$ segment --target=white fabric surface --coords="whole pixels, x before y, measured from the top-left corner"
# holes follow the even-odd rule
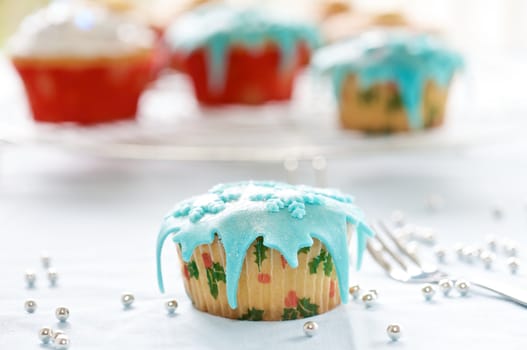
[[[378,305],[368,311],[356,301],[316,318],[320,328],[316,337],[306,338],[302,332],[303,321],[256,323],[224,320],[195,311],[184,294],[174,250],[166,248],[163,256],[168,295],[158,293],[155,279],[154,248],[160,219],[176,200],[205,190],[215,183],[249,178],[285,180],[285,174],[279,165],[259,165],[243,163],[187,163],[118,161],[26,147],[3,149],[0,171],[0,226],[2,241],[0,248],[0,349],[39,349],[37,331],[41,326],[64,327],[72,339],[71,349],[321,349],[466,349],[526,349],[527,309],[487,296],[476,295],[466,298],[436,296],[434,303],[425,303],[418,287],[389,281],[368,256],[363,271],[352,276],[365,288],[376,288],[380,295]],[[438,228],[440,242],[451,247],[457,241],[481,243],[485,234],[492,232],[518,240],[523,249],[526,245],[527,214],[524,201],[527,170],[522,145],[505,145],[468,150],[462,154],[407,154],[354,158],[347,161],[329,161],[329,184],[353,193],[371,218],[387,217],[393,208],[403,209],[414,222]],[[57,288],[49,288],[38,258],[42,250],[48,250],[60,276]],[[527,272],[511,278],[507,273],[500,258],[495,271],[485,274],[527,288]],[[438,193],[445,198],[445,208],[437,213],[429,213],[422,203],[429,193]],[[404,334],[399,344],[389,343],[385,331],[389,322],[401,323]],[[465,267],[452,259],[446,270],[469,276],[483,271],[482,266]],[[57,325],[53,309],[61,304],[71,308],[70,321],[64,326]],[[37,289],[26,290],[22,274],[27,267],[38,271]],[[133,309],[123,312],[119,299],[122,291],[131,291],[137,297]],[[162,301],[175,296],[181,305],[174,317],[167,317]],[[503,202],[504,218],[498,222],[491,217],[490,209],[495,202]],[[35,314],[24,313],[23,302],[28,297],[35,298],[39,306]],[[313,183],[313,173],[302,163],[298,177],[300,182]]]

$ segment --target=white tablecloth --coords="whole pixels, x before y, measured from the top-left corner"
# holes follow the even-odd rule
[[[285,322],[238,322],[210,316],[193,309],[183,290],[174,250],[166,249],[163,256],[168,295],[158,293],[155,276],[155,241],[161,218],[176,200],[207,190],[214,183],[247,179],[286,179],[280,164],[151,162],[102,159],[32,147],[3,148],[0,164],[0,321],[0,349],[40,349],[37,330],[44,325],[65,329],[72,342],[71,349],[321,349],[467,349],[527,349],[527,309],[491,297],[474,294],[468,298],[436,296],[433,303],[425,302],[417,285],[404,285],[388,280],[368,256],[363,270],[352,277],[364,288],[376,288],[379,292],[378,304],[369,310],[356,301],[315,318],[320,327],[317,336],[309,339],[302,334],[302,320]],[[482,245],[485,234],[492,233],[516,239],[522,248],[527,247],[526,175],[525,144],[470,148],[462,153],[429,153],[368,156],[329,162],[328,175],[330,185],[354,194],[371,218],[386,218],[395,207],[405,211],[410,221],[437,228],[440,243],[449,247],[458,241]],[[501,256],[493,272],[484,272],[482,265],[466,266],[451,257],[445,269],[459,275],[482,274],[527,288],[526,270],[513,278],[507,273]],[[58,286],[50,289],[38,257],[47,249],[60,276]],[[423,203],[430,193],[440,194],[446,203],[444,209],[431,214]],[[400,342],[390,344],[384,330],[391,322],[402,325],[404,334]],[[25,268],[35,268],[39,277],[34,290],[26,289],[23,277]],[[65,325],[58,324],[54,316],[54,308],[61,305],[69,307],[72,315]],[[123,291],[133,292],[137,300],[132,309],[124,312],[119,301]],[[168,317],[163,304],[168,297],[175,297],[180,305],[174,317]],[[307,164],[301,164],[298,180],[312,185],[314,177]],[[34,298],[39,306],[35,314],[27,314],[22,306],[27,298]],[[490,215],[492,205],[502,203],[504,218],[497,220]],[[433,256],[427,251],[421,251],[422,256]]]

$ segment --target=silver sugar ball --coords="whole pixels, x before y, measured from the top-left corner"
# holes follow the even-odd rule
[[[463,251],[465,247],[466,246],[462,243],[456,243],[454,246],[454,250],[459,260],[462,260],[463,258]]]
[[[66,307],[58,307],[55,312],[56,318],[61,322],[65,322],[69,318],[70,312],[68,308]]]
[[[25,271],[25,280],[29,288],[33,288],[37,279],[36,274],[33,270],[29,269]]]
[[[360,291],[360,286],[358,285],[354,285],[349,288],[349,292],[353,299],[357,299],[359,297]]]
[[[135,300],[135,298],[133,294],[129,293],[123,293],[121,297],[121,301],[124,307],[126,308],[131,307],[131,306]]]
[[[496,257],[494,256],[496,255],[488,251],[482,251],[480,254],[480,258],[483,263],[485,268],[488,270],[490,270],[491,269]]]
[[[42,266],[44,269],[48,269],[51,265],[51,259],[47,252],[42,252],[40,258]]]
[[[442,247],[438,247],[434,249],[434,254],[436,258],[439,263],[444,263],[446,259],[447,252],[445,251],[447,250]]]
[[[462,279],[458,279],[457,281],[456,279],[455,286],[456,290],[460,293],[461,296],[465,296],[469,293],[470,289],[470,282],[466,280]]]
[[[47,272],[47,275],[50,285],[54,286],[55,285],[56,285],[58,278],[58,274],[55,268],[49,268]]]
[[[466,246],[462,251],[463,260],[468,263],[473,263],[477,257],[478,256],[478,252],[476,248],[472,246]]]
[[[44,327],[39,330],[38,335],[39,339],[43,344],[47,344],[51,342],[52,341],[54,332],[53,331],[50,327]]]
[[[398,324],[389,324],[386,330],[388,336],[392,341],[396,341],[400,339],[401,335],[402,335],[401,328]]]
[[[434,286],[430,284],[425,284],[421,289],[421,291],[426,300],[428,301],[432,300],[433,296],[435,295],[436,291]]]
[[[511,257],[507,259],[507,265],[511,274],[515,274],[518,272],[520,265],[519,259],[515,257]]]
[[[70,344],[70,340],[68,336],[64,334],[60,334],[59,336],[55,337],[54,344],[55,349],[60,350],[65,350],[69,348]]]
[[[448,296],[453,288],[454,287],[454,283],[449,279],[441,279],[438,284],[439,288],[443,294],[444,296]]]
[[[375,295],[373,293],[369,292],[367,293],[366,293],[362,296],[362,300],[364,304],[367,308],[371,307],[374,303],[376,299]]]
[[[514,257],[518,256],[518,249],[515,242],[511,240],[507,240],[504,244],[503,249],[504,254],[508,257]]]
[[[53,341],[54,343],[56,339],[56,338],[60,336],[61,335],[65,335],[65,333],[61,330],[56,330],[54,331],[53,332],[53,337],[52,335]]]
[[[391,221],[398,227],[402,227],[404,225],[405,221],[405,215],[402,211],[398,210],[394,210],[391,214],[390,219],[391,217]]]
[[[304,323],[303,328],[305,335],[309,337],[315,336],[318,330],[318,325],[316,322],[312,321],[308,321]]]
[[[172,300],[170,300],[165,303],[165,307],[169,314],[174,314],[178,306],[178,302],[174,299]]]
[[[487,248],[491,251],[494,252],[496,252],[498,247],[498,241],[495,235],[487,235],[485,240]]]
[[[423,243],[429,245],[434,245],[436,242],[436,234],[432,229],[428,228],[423,228],[419,230],[418,238],[421,243]]]
[[[26,300],[24,304],[25,311],[29,313],[33,313],[35,312],[37,308],[37,304],[35,300],[29,299],[30,300]]]

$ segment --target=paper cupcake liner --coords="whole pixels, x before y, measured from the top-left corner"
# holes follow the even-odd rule
[[[239,46],[232,47],[227,53],[225,79],[222,89],[215,90],[210,88],[206,49],[198,50],[185,58],[176,52],[172,57],[172,66],[176,69],[180,69],[189,74],[193,83],[195,94],[198,101],[204,104],[228,104],[232,103],[249,104],[259,104],[274,100],[287,100],[291,98],[295,76],[308,60],[309,51],[305,45],[298,45],[298,54],[295,62],[285,69],[279,65],[281,53],[276,45],[270,44],[263,49],[256,51]]]
[[[298,250],[298,268],[290,267],[279,251],[263,246],[262,238],[258,238],[247,251],[242,271],[239,280],[237,297],[238,307],[232,310],[227,302],[225,279],[225,253],[221,243],[217,237],[212,244],[197,247],[188,263],[181,261],[181,252],[178,248],[185,288],[195,307],[200,310],[211,314],[234,319],[258,321],[263,320],[290,320],[308,317],[327,312],[341,303],[336,272],[331,256],[321,242],[315,239],[311,247]]]
[[[129,57],[118,59],[81,60],[69,59],[60,60],[42,59],[13,59],[14,65],[22,78],[34,119],[38,121],[49,122],[73,122],[81,124],[90,124],[135,118],[139,97],[151,80],[153,72],[153,56],[149,53],[135,57]]]
[[[344,82],[341,94],[340,105],[340,118],[342,127],[369,132],[397,132],[410,130],[407,113],[400,96],[394,83],[375,84],[370,88],[365,90],[359,88],[356,76],[350,75]],[[430,80],[426,82],[423,94],[423,102],[421,108],[421,113],[423,117],[423,128],[437,127],[443,123],[448,89],[439,86]]]

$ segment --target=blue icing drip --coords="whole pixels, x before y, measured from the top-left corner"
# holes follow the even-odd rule
[[[343,83],[349,74],[357,74],[360,88],[368,88],[377,83],[390,82],[395,82],[401,95],[402,101],[407,110],[409,124],[412,129],[423,128],[423,118],[421,114],[424,84],[430,80],[443,87],[447,87],[456,70],[463,66],[463,61],[460,55],[449,49],[437,39],[425,34],[417,34],[399,30],[391,31],[373,31],[365,33],[344,42],[332,45],[319,51],[313,59],[313,68],[323,72],[330,72],[332,79],[335,96],[340,100]]]
[[[284,71],[290,68],[295,61],[297,56],[296,44],[303,41],[311,50],[321,45],[321,38],[317,29],[312,26],[286,18],[270,14],[258,8],[244,8],[230,7],[226,5],[208,4],[201,6],[181,17],[170,26],[167,32],[166,41],[171,49],[188,55],[201,48],[207,48],[207,69],[209,73],[209,87],[217,91],[223,88],[225,78],[227,53],[231,46],[240,44],[254,51],[262,49],[270,41],[277,45],[280,51],[280,69]]]
[[[358,245],[357,266],[360,266],[367,237],[373,234],[364,222],[362,212],[352,203],[352,198],[336,191],[317,189],[305,186],[297,186],[268,182],[241,182],[215,186],[208,194],[193,198],[176,207],[176,212],[190,206],[188,217],[170,215],[166,216],[157,240],[157,264],[159,289],[164,292],[160,260],[162,247],[167,237],[172,236],[173,241],[181,245],[182,260],[189,262],[196,246],[213,243],[216,234],[220,238],[226,254],[226,285],[228,302],[231,308],[237,308],[238,280],[242,269],[248,247],[259,237],[263,237],[263,244],[280,252],[292,268],[298,267],[298,250],[313,245],[313,238],[320,240],[328,250],[334,260],[338,279],[341,298],[345,304],[348,299],[348,285],[349,263],[347,243],[347,222],[355,225]],[[237,198],[218,206],[218,202],[224,193],[238,193]],[[217,206],[223,208],[214,214],[210,209]],[[207,220],[203,219],[207,214]]]

